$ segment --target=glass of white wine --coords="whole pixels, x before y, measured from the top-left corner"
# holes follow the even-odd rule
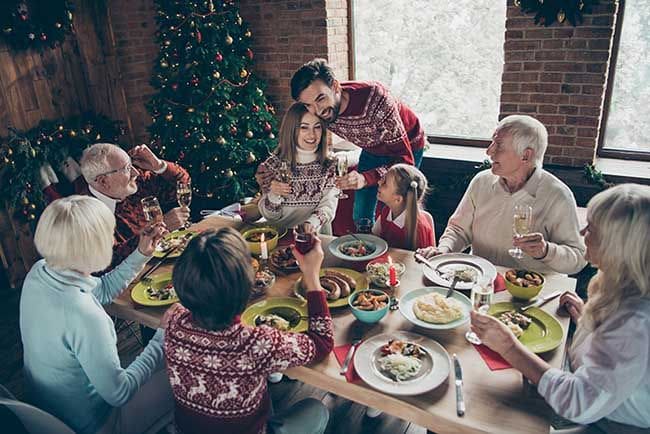
[[[339,156],[336,160],[336,173],[338,177],[342,177],[346,175],[348,171],[348,162],[347,157],[343,156]],[[340,199],[345,199],[349,197],[348,195],[341,190],[337,196]]]
[[[278,177],[277,179],[279,182],[289,184],[291,180],[291,171],[289,167],[289,165],[287,161],[283,160],[280,165],[280,167],[278,173]]]
[[[180,207],[184,207],[189,208],[192,200],[192,192],[191,183],[189,180],[188,182],[178,181],[176,187],[176,193],[177,201]],[[191,227],[191,223],[188,219],[184,224],[185,228],[189,228],[190,225]]]
[[[158,199],[154,196],[148,196],[141,199],[141,203],[144,215],[146,220],[151,223],[159,223],[163,221],[163,213],[158,201]]]
[[[532,206],[522,204],[518,204],[514,207],[513,216],[513,232],[516,237],[520,237],[528,234],[532,228]],[[524,257],[524,252],[518,247],[513,247],[507,251],[511,256],[517,259],[520,259]]]
[[[477,312],[485,314],[487,313],[490,307],[494,293],[493,283],[488,279],[483,278],[472,287],[471,296],[472,308]],[[468,330],[465,335],[465,338],[471,343],[477,345],[481,345],[482,343],[479,337],[472,331]]]

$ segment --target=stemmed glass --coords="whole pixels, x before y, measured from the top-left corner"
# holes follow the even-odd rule
[[[528,234],[532,228],[532,207],[524,204],[518,204],[514,206],[513,217],[513,232],[516,237],[520,237]],[[520,259],[524,257],[524,252],[518,247],[513,247],[507,251],[511,256],[517,259]]]
[[[141,203],[145,218],[148,222],[153,223],[158,223],[163,221],[163,213],[158,201],[158,199],[154,196],[148,196],[141,199]]]
[[[176,187],[176,195],[179,206],[189,208],[192,200],[192,190],[190,181],[185,182],[181,181],[178,181]],[[184,228],[189,228],[191,225],[189,218],[184,224]]]
[[[471,300],[473,309],[478,312],[485,314],[487,313],[492,302],[494,291],[493,283],[487,279],[483,278],[472,287],[471,294]],[[472,331],[468,330],[465,335],[465,338],[471,343],[477,345],[481,345],[482,343],[479,337]]]
[[[336,159],[336,173],[338,177],[342,177],[346,175],[348,171],[348,162],[347,157],[343,156],[338,156]],[[348,195],[341,190],[336,197],[340,199],[345,199],[349,197]]]
[[[291,171],[289,167],[289,165],[287,161],[283,160],[281,163],[278,173],[278,180],[279,182],[289,184],[291,180]]]

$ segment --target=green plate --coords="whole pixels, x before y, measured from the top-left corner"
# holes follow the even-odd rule
[[[161,241],[177,240],[183,238],[190,233],[192,239],[198,233],[189,231],[185,229],[182,229],[171,232],[163,237]],[[153,254],[154,257],[159,258],[163,257],[170,249],[174,248],[174,245],[168,249],[162,250],[159,242],[159,244]],[[166,258],[175,258],[180,256],[183,252],[185,248],[179,248],[168,256]]]
[[[319,275],[323,276],[327,270],[336,271],[347,275],[356,281],[356,288],[352,291],[350,295],[356,291],[369,289],[369,284],[368,279],[365,275],[354,270],[344,268],[332,267],[330,268],[325,268],[321,269]],[[327,302],[329,307],[332,308],[347,306],[349,297],[342,297],[336,300],[328,300]],[[304,290],[301,286],[302,280],[302,275],[294,285],[294,295],[304,302]]]
[[[179,301],[179,300],[176,296],[166,300],[153,300],[148,298],[145,291],[147,287],[151,286],[157,289],[163,288],[165,286],[172,280],[172,275],[170,271],[153,277],[150,283],[146,284],[142,282],[137,283],[132,289],[131,294],[132,299],[138,304],[146,306],[163,306],[175,303]]]
[[[287,319],[286,311],[292,311],[297,312],[300,317],[307,317],[308,313],[306,304],[296,298],[288,297],[276,297],[266,299],[250,305],[241,315],[241,322],[246,325],[255,327],[255,318],[259,315],[263,315],[274,314]],[[301,318],[297,324],[288,331],[297,332],[303,332],[308,330],[308,322],[306,318]]]
[[[555,349],[561,344],[563,336],[563,330],[561,325],[555,318],[544,311],[538,308],[533,307],[526,310],[524,314],[532,319],[532,323],[523,333],[519,340],[528,348],[535,353],[543,353]],[[508,302],[504,302],[493,304],[489,310],[488,314],[495,316],[507,311],[516,310],[520,305]]]

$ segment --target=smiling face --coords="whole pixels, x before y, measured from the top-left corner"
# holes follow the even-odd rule
[[[310,113],[318,117],[328,123],[334,122],[338,116],[341,104],[341,91],[339,82],[335,80],[330,88],[323,80],[318,79],[314,81],[300,93],[298,101],[304,105]]]
[[[513,135],[502,130],[497,130],[492,137],[492,141],[485,153],[490,157],[492,164],[492,174],[506,178],[512,178],[521,172],[526,170],[525,159],[527,155],[519,156],[515,149],[513,142]]]
[[[300,123],[297,128],[296,135],[296,142],[299,148],[306,151],[314,151],[318,149],[323,134],[321,122],[318,117],[308,112],[303,115]]]

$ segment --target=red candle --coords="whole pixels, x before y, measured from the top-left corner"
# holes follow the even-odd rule
[[[388,259],[389,269],[389,285],[392,286],[397,286],[396,270],[392,262],[392,259],[389,255]]]

